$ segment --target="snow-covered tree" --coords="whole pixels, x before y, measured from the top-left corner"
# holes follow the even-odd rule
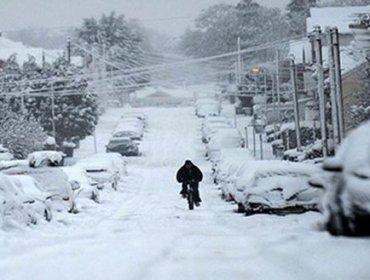
[[[39,120],[44,129],[50,134],[53,130],[52,107],[52,90],[54,94],[54,110],[55,116],[54,120],[57,144],[61,144],[64,141],[73,139],[76,140],[82,140],[87,136],[92,134],[97,123],[98,119],[97,97],[86,90],[87,86],[87,80],[75,77],[81,73],[74,66],[69,64],[65,59],[61,57],[52,64],[50,69],[45,69],[45,73],[52,73],[51,79],[31,84],[31,92],[25,100],[26,109]]]
[[[86,90],[87,86],[87,80],[79,78],[80,70],[67,62],[65,58],[61,57],[56,60],[53,64],[46,63],[41,67],[37,65],[34,58],[30,56],[28,60],[21,67],[17,64],[15,54],[5,62],[4,70],[0,78],[3,82],[0,85],[0,92],[4,92],[0,100],[0,104],[6,104],[11,111],[15,113],[20,112],[31,119],[37,120],[45,131],[51,135],[53,130],[52,107],[52,90],[54,93],[54,103],[55,115],[54,122],[56,130],[56,138],[58,145],[67,140],[79,140],[84,139],[87,135],[91,135],[97,123],[98,119],[97,97]]]
[[[317,0],[291,0],[289,4],[288,4],[286,8],[287,14],[286,14],[288,22],[289,22],[290,29],[290,33],[293,34],[300,35],[306,33],[306,20],[310,15],[310,8],[316,6],[317,2]]]
[[[107,60],[112,62],[106,65],[106,70],[113,71],[129,69],[144,65],[142,52],[143,32],[139,25],[134,22],[126,21],[124,15],[117,15],[113,12],[109,15],[103,14],[99,20],[92,18],[84,19],[82,26],[77,31],[77,37],[81,43],[86,43],[101,56],[104,54]],[[117,80],[118,85],[137,84],[148,78],[146,77],[138,76],[123,80]]]
[[[195,20],[195,30],[187,30],[181,41],[180,46],[187,55],[198,56],[196,57],[215,55],[222,53],[235,51],[237,48],[237,38],[240,37],[242,49],[255,45],[283,38],[287,35],[287,25],[278,9],[272,9],[264,7],[250,0],[243,0],[235,6],[226,4],[220,4],[212,6],[202,12]]]
[[[4,102],[0,107],[0,140],[3,145],[8,148],[15,158],[20,159],[26,158],[29,153],[43,149],[43,144],[47,137],[46,133],[43,129],[38,121],[32,116],[24,112],[13,112]]]

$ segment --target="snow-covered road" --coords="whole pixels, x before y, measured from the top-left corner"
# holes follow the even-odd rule
[[[192,107],[180,108],[143,108],[149,117],[148,131],[141,146],[143,157],[129,159],[128,169],[129,175],[120,186],[119,191],[105,194],[102,204],[91,208],[82,209],[78,215],[71,215],[47,225],[42,225],[26,231],[0,232],[0,280],[36,280],[45,279],[62,280],[92,279],[96,280],[137,279],[204,279],[288,279],[370,279],[370,243],[369,239],[334,238],[316,229],[315,224],[319,219],[319,213],[284,216],[258,215],[247,217],[234,213],[235,207],[222,201],[216,186],[212,184],[209,174],[211,166],[203,159],[204,147],[200,140],[200,120],[195,118]],[[187,210],[186,202],[179,197],[180,188],[175,179],[176,171],[186,158],[193,161],[205,172],[205,179],[201,186],[202,206],[192,211]],[[101,120],[97,130],[98,150],[102,151],[123,109],[111,109]],[[93,139],[88,137],[77,154],[78,158],[93,153]]]

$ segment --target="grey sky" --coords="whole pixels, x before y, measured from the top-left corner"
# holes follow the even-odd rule
[[[113,9],[118,14],[124,14],[128,18],[136,18],[143,21],[145,25],[168,34],[178,35],[182,33],[187,26],[191,25],[193,18],[197,16],[201,10],[209,6],[223,2],[231,4],[236,4],[241,0],[0,0],[0,30],[12,30],[32,26],[59,27],[79,25],[84,17],[99,16],[103,13],[110,13]],[[261,4],[272,7],[278,7],[283,9],[290,0],[256,0]]]

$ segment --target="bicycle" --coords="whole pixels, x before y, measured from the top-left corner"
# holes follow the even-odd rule
[[[194,209],[194,205],[199,206],[198,202],[195,202],[194,197],[195,197],[194,192],[193,186],[192,188],[191,185],[192,182],[186,182],[185,187],[186,185],[186,191],[185,196],[187,199],[189,210],[193,210]]]

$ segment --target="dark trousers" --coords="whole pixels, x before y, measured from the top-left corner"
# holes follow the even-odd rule
[[[182,189],[180,193],[181,194],[186,194],[187,192],[187,185],[193,189],[194,195],[194,202],[201,202],[201,199],[199,193],[199,183],[197,182],[187,183],[183,182],[182,185]]]

